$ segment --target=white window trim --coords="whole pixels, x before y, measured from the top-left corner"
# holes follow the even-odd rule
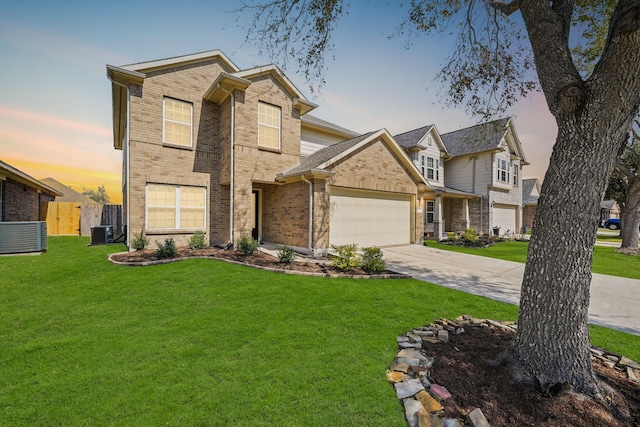
[[[274,105],[266,102],[260,101],[257,103],[276,109],[279,113],[279,121],[278,126],[274,126],[269,124],[263,123],[260,122],[259,113],[258,116],[258,129],[263,126],[273,129],[277,129],[278,133],[278,147],[273,147],[265,145],[260,144],[259,130],[258,133],[258,146],[263,149],[270,150],[281,150],[282,144],[282,110],[280,106]]]
[[[502,158],[496,157],[496,182],[503,184],[511,184],[511,175],[510,171],[511,167],[511,162]],[[502,166],[506,166],[503,168]],[[504,180],[503,178],[504,175]]]
[[[185,147],[189,148],[193,147],[193,119],[194,113],[193,104],[189,102],[175,98],[163,96],[162,129],[162,138],[163,144],[179,147]],[[173,101],[181,102],[190,106],[191,114],[191,120],[189,124],[190,129],[189,136],[189,145],[182,144],[170,141],[166,141],[165,125],[166,121],[183,125],[187,123],[168,119],[166,117],[166,99],[170,99]]]
[[[431,200],[427,200],[425,204],[425,214],[426,224],[430,224],[434,223],[435,219],[435,201]],[[428,219],[430,213],[432,214],[432,220],[430,223]],[[430,211],[429,207],[430,203],[432,208]]]
[[[518,187],[519,185],[519,165],[518,165],[514,163],[513,166],[513,183],[514,187]]]
[[[207,224],[207,192],[206,187],[192,186],[186,186],[170,184],[147,182],[145,186],[145,230],[153,231],[170,230],[174,231],[195,230],[206,230]],[[154,207],[167,208],[167,207],[175,209],[175,220],[174,227],[168,228],[153,228],[149,226],[149,214],[148,189],[149,185],[162,185],[174,187],[176,189],[175,196],[176,197],[175,206],[152,206]],[[180,228],[180,222],[181,218],[180,215],[181,208],[180,201],[180,189],[184,187],[190,188],[194,187],[204,189],[204,208],[203,206],[204,214],[204,223],[202,227],[188,228]]]
[[[426,175],[425,156],[423,155],[420,156],[420,161],[421,171],[422,175],[426,177]]]

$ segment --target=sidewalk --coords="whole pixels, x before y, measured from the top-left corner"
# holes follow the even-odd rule
[[[409,275],[416,279],[505,302],[518,305],[524,269],[524,264],[496,259],[430,248],[418,245],[383,248],[384,256],[389,269]],[[640,336],[640,280],[597,274],[593,274],[590,293],[591,297],[589,312],[590,322]]]

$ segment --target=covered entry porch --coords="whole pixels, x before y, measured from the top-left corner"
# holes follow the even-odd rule
[[[481,196],[446,187],[443,187],[425,195],[423,200],[425,209],[424,222],[425,237],[440,240],[447,238],[447,233],[453,232],[458,234],[468,228],[472,228],[480,232],[482,220],[481,217]]]

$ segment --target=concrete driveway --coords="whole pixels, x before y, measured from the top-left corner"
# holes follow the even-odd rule
[[[383,248],[383,253],[389,269],[409,275],[416,279],[505,302],[518,305],[525,264],[430,248],[418,245],[407,246]],[[591,297],[589,312],[590,322],[633,334],[640,335],[640,280],[636,280],[597,274],[593,274],[590,293]]]

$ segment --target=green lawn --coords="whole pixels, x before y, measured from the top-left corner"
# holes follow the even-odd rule
[[[614,247],[595,246],[594,251],[592,270],[595,273],[604,274],[635,279],[640,279],[640,257],[624,255],[616,252]],[[528,242],[514,241],[509,241],[501,242],[486,248],[470,248],[458,246],[448,245],[429,240],[425,243],[429,247],[477,255],[523,263],[526,262],[526,258],[528,249]]]
[[[386,280],[328,279],[276,274],[213,260],[191,260],[149,267],[114,266],[106,261],[107,253],[124,250],[122,245],[87,247],[88,239],[77,237],[49,237],[49,251],[41,256],[0,257],[0,284],[0,425],[15,426],[125,425],[146,426],[171,425],[258,426],[406,426],[395,392],[385,378],[385,371],[396,354],[396,335],[441,317],[451,318],[466,313],[479,317],[516,320],[517,307],[410,279]],[[640,361],[640,337],[594,327],[591,334],[595,344]]]

